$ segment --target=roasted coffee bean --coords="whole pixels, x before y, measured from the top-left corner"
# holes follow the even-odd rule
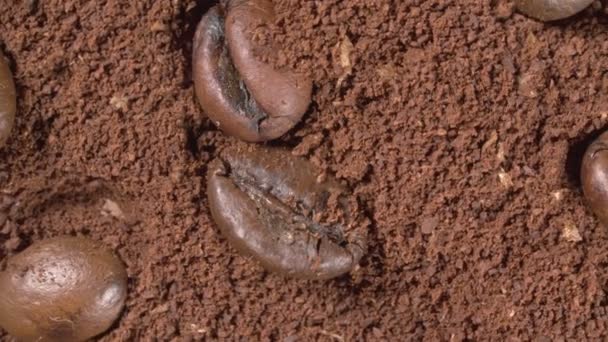
[[[127,291],[127,275],[123,264],[114,254],[97,242],[85,238],[59,237],[38,242],[8,260],[8,267],[0,276],[0,326],[16,338],[27,341],[84,341],[107,330],[118,317],[124,305]]]
[[[543,21],[550,21],[562,19],[572,16],[580,12],[593,3],[594,0],[517,0],[516,5],[519,11],[533,18]]]
[[[321,172],[307,161],[293,156],[286,150],[248,147],[230,147],[210,164],[207,189],[211,213],[219,228],[233,246],[241,253],[253,256],[268,270],[303,279],[329,279],[349,272],[357,266],[366,249],[367,223],[359,208],[355,196],[331,177],[320,177]]]
[[[584,194],[590,207],[604,225],[608,225],[608,132],[605,132],[590,145],[584,155],[581,170],[581,181]]]
[[[4,146],[10,134],[14,124],[14,120],[16,112],[16,94],[15,87],[10,69],[7,61],[4,56],[0,52],[0,148]]]
[[[202,107],[210,118],[224,132],[250,142],[258,142],[270,140],[280,137],[299,122],[306,111],[311,100],[312,82],[289,71],[279,71],[255,58],[254,53],[263,49],[250,41],[251,37],[240,31],[248,28],[250,33],[254,28],[247,26],[261,15],[251,3],[243,4],[237,1],[229,6],[229,25],[225,20],[225,14],[223,8],[219,6],[212,8],[203,18],[199,24],[194,39],[193,66],[193,76],[196,95]],[[225,27],[232,34],[233,38],[225,36]],[[263,22],[271,21],[272,17],[264,16]],[[269,6],[272,10],[272,5],[260,1],[260,5]],[[242,18],[234,16],[243,14]]]
[[[293,126],[299,121],[309,106],[311,100],[312,82],[301,75],[285,70],[275,70],[272,66],[261,61],[256,56],[269,54],[273,47],[259,44],[251,37],[258,27],[267,26],[275,20],[273,5],[269,0],[233,0],[229,6],[226,21],[226,39],[234,63],[248,89],[261,107],[275,119],[274,126]]]

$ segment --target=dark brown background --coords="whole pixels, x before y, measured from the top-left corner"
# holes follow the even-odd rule
[[[0,229],[0,258],[4,260],[39,239],[62,234],[86,235],[112,246],[128,266],[131,292],[121,321],[102,340],[270,339],[283,341],[310,340],[332,341],[418,339],[458,341],[464,339],[607,338],[608,233],[585,207],[577,177],[581,155],[590,140],[608,127],[608,15],[601,2],[572,19],[545,25],[513,12],[512,4],[503,1],[277,0],[278,20],[276,39],[285,47],[277,60],[309,73],[315,80],[314,103],[304,122],[276,144],[288,146],[354,187],[372,221],[371,250],[357,275],[327,282],[294,281],[267,274],[252,261],[235,254],[210,221],[204,190],[206,166],[220,148],[232,142],[206,120],[194,99],[190,71],[191,40],[194,26],[211,2],[184,0],[148,1],[0,0],[0,44],[11,60],[20,97],[17,124],[8,146],[1,153],[0,176],[4,225]],[[124,215],[109,209],[106,198],[120,205]]]

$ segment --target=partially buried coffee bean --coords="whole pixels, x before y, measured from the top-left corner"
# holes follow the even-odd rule
[[[194,40],[193,63],[193,78],[197,97],[202,107],[209,117],[224,132],[250,142],[257,142],[275,139],[284,134],[299,122],[310,105],[312,92],[312,82],[305,77],[289,70],[278,70],[260,58],[276,51],[272,44],[261,44],[254,36],[257,31],[274,21],[273,3],[265,0],[234,0],[228,2],[226,9],[219,5],[209,10],[199,23]]]
[[[346,273],[356,268],[366,249],[368,221],[361,212],[355,196],[331,177],[322,177],[321,172],[307,161],[293,156],[285,150],[269,148],[255,148],[250,146],[228,148],[210,166],[208,176],[208,195],[211,214],[222,232],[239,252],[253,256],[268,270],[303,279],[329,279]]]
[[[60,237],[42,241],[34,244],[27,249],[8,260],[7,269],[0,274],[0,326],[16,338],[26,341],[84,341],[101,333],[108,329],[118,317],[124,305],[127,291],[127,275],[123,264],[114,254],[97,242],[84,238]]]
[[[590,207],[604,225],[608,225],[608,132],[605,132],[590,145],[584,155],[581,170],[581,181],[584,194]]]
[[[11,72],[6,59],[1,52],[0,54],[0,148],[4,146],[11,132],[14,122],[16,110],[16,94],[15,87]]]
[[[580,12],[593,3],[594,0],[517,0],[516,5],[519,11],[533,18],[543,21],[550,21],[562,19],[572,16]]]

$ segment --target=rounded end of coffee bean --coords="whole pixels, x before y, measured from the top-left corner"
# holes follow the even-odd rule
[[[516,0],[516,6],[519,11],[528,16],[541,21],[553,21],[568,18],[580,12],[592,4],[594,0]]]
[[[12,74],[10,70],[8,61],[0,51],[0,149],[4,146],[9,137],[13,127],[16,113],[16,92]]]
[[[127,274],[123,263],[111,252],[99,243],[86,238],[60,237],[37,242],[22,252],[9,259],[6,271],[0,274],[0,326],[17,339],[29,341],[85,341],[106,331],[119,316],[123,308],[127,293]]]
[[[584,155],[581,170],[581,182],[584,194],[588,204],[604,225],[608,224],[608,132],[604,133],[590,145]]]

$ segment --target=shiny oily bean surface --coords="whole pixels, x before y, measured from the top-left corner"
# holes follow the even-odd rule
[[[533,18],[543,21],[550,21],[562,19],[572,16],[580,12],[592,4],[594,0],[517,0],[516,5],[519,11]]]
[[[590,145],[584,155],[581,170],[581,181],[584,194],[588,204],[604,225],[608,225],[608,132],[605,132]]]
[[[4,146],[10,134],[14,124],[14,120],[16,112],[16,92],[12,74],[6,59],[0,52],[0,148]]]
[[[86,238],[66,237],[59,237],[38,242],[8,260],[7,269],[0,274],[0,326],[21,341],[84,341],[101,333],[108,329],[118,317],[123,308],[127,292],[127,276],[125,268],[121,261],[111,252],[99,243]]]
[[[255,148],[251,146],[229,148],[210,164],[208,176],[208,196],[211,213],[221,232],[240,253],[253,256],[268,270],[289,276],[306,279],[329,279],[346,273],[356,268],[366,250],[367,222],[359,208],[355,197],[331,177],[322,178],[320,171],[307,161],[293,156],[286,150],[270,148]]]
[[[227,43],[228,38],[225,34],[227,25],[225,19],[227,14],[222,6],[216,6],[207,12],[198,25],[194,40],[193,63],[193,77],[196,95],[203,109],[209,117],[224,132],[245,141],[258,142],[270,140],[280,137],[299,122],[306,111],[311,100],[312,82],[308,80],[301,81],[288,71],[277,71],[265,64],[258,61],[253,55],[254,44],[250,43],[250,38],[240,34],[236,39],[241,39],[236,45]],[[233,16],[231,31],[242,29],[241,21]],[[237,66],[234,62],[234,56],[239,57]],[[231,46],[237,46],[236,51],[230,51]],[[235,6],[236,10],[242,10],[242,6]],[[242,20],[250,18],[248,13]],[[244,54],[250,57],[244,58]]]

